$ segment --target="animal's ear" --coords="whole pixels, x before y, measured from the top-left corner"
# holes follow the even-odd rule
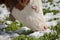
[[[18,0],[18,5],[17,3],[16,8],[18,8],[20,10],[24,9],[24,7],[28,4],[30,0]]]

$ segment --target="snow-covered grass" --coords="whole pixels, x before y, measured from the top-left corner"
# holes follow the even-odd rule
[[[44,13],[44,17],[46,19],[47,24],[49,26],[50,29],[48,29],[44,31],[41,31],[41,32],[32,32],[32,31],[28,31],[28,30],[31,30],[18,21],[16,20],[15,22],[12,22],[13,21],[5,20],[6,18],[9,17],[10,12],[7,10],[6,6],[4,4],[0,5],[0,22],[3,21],[3,24],[0,23],[0,29],[1,31],[0,31],[0,40],[12,40],[13,39],[13,40],[22,40],[23,39],[23,40],[60,40],[60,36],[59,35],[60,35],[60,0],[43,0],[43,13]],[[23,34],[22,36],[21,34]],[[24,34],[26,34],[25,36]],[[50,30],[50,29],[52,29]],[[13,38],[11,39],[11,38]],[[24,27],[23,27],[24,26]],[[24,32],[24,33],[23,32]],[[30,32],[31,32],[31,33]],[[46,33],[46,34],[45,34]],[[17,37],[18,36],[18,37]],[[32,37],[33,36],[33,37]]]
[[[0,35],[0,40],[11,40],[9,36],[5,35],[4,37],[4,35]]]
[[[9,13],[5,4],[1,4],[3,5],[0,5],[0,21],[5,21],[3,20],[7,18],[5,17],[9,17],[10,11]]]

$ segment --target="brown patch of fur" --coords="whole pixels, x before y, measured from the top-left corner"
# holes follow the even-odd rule
[[[24,9],[24,7],[28,4],[30,0],[18,0],[18,2],[15,7],[20,10]],[[4,0],[4,2],[8,8],[10,8],[14,2],[11,0]]]
[[[24,9],[24,7],[28,4],[30,0],[19,0],[18,5],[17,3],[16,8],[18,8],[20,10]]]
[[[10,8],[11,7],[13,3],[12,0],[4,0],[4,5],[5,3],[7,7]]]

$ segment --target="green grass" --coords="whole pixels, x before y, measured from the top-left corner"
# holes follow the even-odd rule
[[[20,24],[17,22],[12,22],[11,24],[7,24],[9,25],[5,28],[6,30],[6,32],[11,31],[15,31],[21,28],[23,25],[21,22]],[[18,26],[18,24],[19,24],[19,25]]]
[[[51,26],[50,29],[54,31],[48,34],[46,33],[42,36],[38,38],[33,37],[29,36],[27,35],[34,32],[30,30],[24,32],[21,34],[19,34],[19,36],[11,39],[14,40],[55,40],[59,38],[60,38],[59,36],[60,34],[60,23],[58,23],[55,27]],[[13,31],[13,32],[19,29],[24,26],[22,23],[19,23],[15,21],[10,24],[6,24],[9,25],[5,28],[6,32]],[[46,13],[51,13],[52,11],[54,15],[57,15],[55,14],[60,13],[60,11],[58,10],[50,10],[50,8],[46,9],[43,9],[44,16]],[[55,8],[55,5],[53,3],[53,1],[54,0],[49,0],[47,1],[51,3],[50,6],[52,3]],[[55,19],[50,19],[49,22],[60,19],[58,18],[53,18]],[[3,23],[7,21],[8,20],[10,19],[8,18],[6,19],[2,22],[0,22],[1,23]],[[58,2],[56,3],[60,3],[60,1]],[[47,2],[46,1],[46,3],[47,3]],[[18,24],[20,25],[17,25]]]
[[[48,21],[48,22],[55,21],[55,20],[59,20],[59,18],[54,18],[49,20]]]
[[[43,9],[44,16],[46,13],[51,13],[52,11],[54,15],[55,15],[60,12],[57,10],[50,10],[49,8],[47,9]]]
[[[32,37],[25,35],[21,35],[15,38],[12,39],[15,40],[55,40],[59,38],[60,38],[59,36],[60,34],[60,23],[58,23],[54,28],[52,25],[50,29],[53,30],[53,34],[52,32],[48,34],[46,33],[42,36],[38,38]],[[57,32],[54,32],[55,31]]]

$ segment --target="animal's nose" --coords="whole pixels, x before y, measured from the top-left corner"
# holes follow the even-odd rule
[[[46,29],[48,28],[44,26],[44,29]]]
[[[46,26],[45,25],[42,29],[43,31],[49,28]]]

